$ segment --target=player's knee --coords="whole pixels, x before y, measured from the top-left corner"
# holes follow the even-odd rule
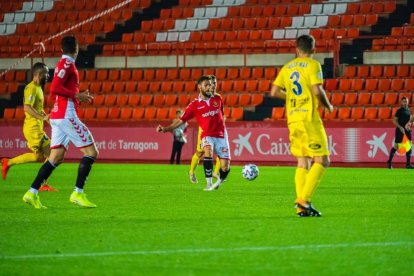
[[[230,163],[231,162],[227,161],[221,164],[221,170],[224,172],[226,172],[230,170]]]

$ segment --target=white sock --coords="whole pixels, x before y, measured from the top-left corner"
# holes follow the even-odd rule
[[[206,180],[208,185],[211,186],[212,184],[212,177],[207,177]]]
[[[33,188],[30,188],[29,191],[34,194],[37,195],[38,194],[38,190]]]
[[[83,193],[83,189],[81,189],[77,187],[75,187],[74,191],[78,193]]]

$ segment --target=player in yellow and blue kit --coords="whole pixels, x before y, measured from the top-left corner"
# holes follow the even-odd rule
[[[45,121],[49,120],[49,116],[45,114],[43,107],[44,107],[44,96],[42,86],[45,85],[48,79],[48,67],[43,63],[40,62],[33,65],[32,71],[33,75],[33,80],[25,87],[24,94],[24,105],[25,117],[23,129],[23,133],[27,141],[27,146],[33,152],[23,154],[10,159],[2,158],[2,176],[5,181],[10,166],[32,162],[44,162],[50,153],[50,141],[43,129],[44,120]],[[46,183],[40,188],[40,191],[57,191]]]
[[[272,86],[271,95],[286,100],[286,107],[287,121],[291,146],[291,153],[297,160],[297,167],[295,175],[296,197],[295,204],[298,216],[321,216],[321,213],[314,208],[311,203],[311,199],[321,179],[324,172],[330,163],[327,136],[318,111],[319,104],[330,112],[334,109],[329,101],[323,88],[323,77],[320,63],[312,58],[315,51],[315,41],[313,37],[309,35],[302,35],[296,39],[296,46],[297,58],[284,65],[277,77],[274,81]]]

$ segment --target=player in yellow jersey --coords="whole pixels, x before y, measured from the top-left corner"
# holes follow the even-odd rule
[[[199,126],[198,130],[197,143],[196,147],[196,151],[193,155],[191,161],[189,173],[189,177],[191,182],[194,183],[198,183],[198,181],[195,174],[195,169],[197,168],[199,161],[203,156],[204,155],[204,151],[201,147],[201,136],[202,130]],[[216,91],[217,83],[217,79],[215,75],[210,75],[211,85],[211,90],[213,94],[218,94]],[[216,164],[213,173],[213,177],[218,178],[219,176],[220,164],[220,160],[218,156],[216,159]]]
[[[297,167],[295,175],[296,196],[295,205],[298,216],[321,216],[321,213],[312,206],[311,201],[313,195],[321,179],[323,174],[330,163],[327,136],[318,111],[319,104],[332,113],[333,107],[329,101],[323,88],[323,77],[320,63],[312,58],[315,51],[315,39],[309,35],[302,35],[296,39],[296,46],[297,58],[284,65],[274,82],[271,91],[271,95],[286,100],[286,107],[287,121],[291,146],[291,153],[297,160]]]
[[[43,109],[44,101],[44,96],[42,86],[47,82],[49,75],[48,73],[49,69],[44,63],[34,63],[32,70],[33,80],[25,87],[24,94],[24,105],[25,117],[23,129],[23,133],[27,141],[27,147],[33,151],[30,153],[26,153],[10,159],[4,158],[2,160],[2,178],[6,180],[7,173],[11,166],[32,162],[44,162],[50,153],[50,141],[43,129],[43,123],[50,118],[45,113]],[[40,191],[58,191],[45,183],[40,187]]]

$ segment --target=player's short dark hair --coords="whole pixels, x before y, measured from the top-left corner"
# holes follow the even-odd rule
[[[205,75],[202,76],[198,79],[197,84],[201,84],[202,82],[207,80],[211,80],[210,77],[211,76]]]
[[[296,47],[300,50],[305,53],[311,53],[312,51],[315,47],[315,40],[313,36],[309,35],[300,35],[296,40]]]
[[[61,47],[64,54],[71,54],[76,52],[76,48],[78,44],[78,43],[75,37],[73,36],[66,36],[62,38],[61,43]]]
[[[48,67],[47,66],[45,63],[41,62],[37,62],[33,65],[32,70],[32,74],[36,74],[42,70],[43,70]]]
[[[176,113],[176,115],[183,112],[181,109],[177,109],[175,113]]]
[[[404,97],[401,98],[401,101],[406,100],[408,101],[408,98],[404,96]]]
[[[217,80],[216,76],[214,75],[209,75],[211,81],[212,80]]]

